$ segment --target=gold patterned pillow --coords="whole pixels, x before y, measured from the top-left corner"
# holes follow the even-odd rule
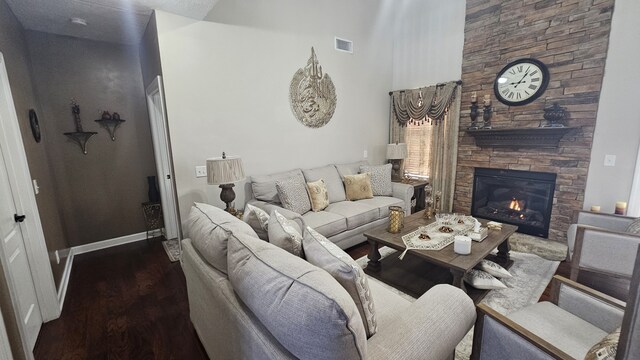
[[[345,175],[344,180],[346,195],[347,200],[356,200],[372,198],[373,196],[372,188],[371,183],[371,173],[362,173],[364,174],[350,175]]]
[[[323,179],[318,180],[313,182],[307,182],[307,187],[309,195],[311,202],[311,207],[312,211],[317,212],[321,211],[326,208],[329,204],[329,200],[327,188],[325,183]]]
[[[618,345],[620,336],[621,328],[618,328],[606,336],[599,342],[594,345],[587,353],[584,360],[615,360]]]

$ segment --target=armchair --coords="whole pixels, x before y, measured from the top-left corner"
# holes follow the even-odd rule
[[[524,308],[506,316],[498,313],[484,304],[477,305],[477,316],[471,359],[481,359],[504,360],[516,358],[523,359],[583,359],[590,348],[618,327],[622,329],[615,359],[620,360],[640,359],[640,341],[638,337],[640,326],[638,311],[640,299],[640,256],[636,256],[631,288],[627,304],[571,280],[556,276],[552,279],[551,302],[541,302]]]
[[[624,233],[629,225],[636,219],[632,217],[618,215],[598,213],[586,211],[580,211],[577,215],[576,223],[572,224],[567,231],[568,253],[568,260],[571,260],[575,249],[575,243],[578,227],[590,228],[620,233]]]

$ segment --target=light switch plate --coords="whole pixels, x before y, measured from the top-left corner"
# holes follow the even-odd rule
[[[612,167],[615,166],[616,159],[616,155],[605,155],[604,164],[604,166]]]
[[[207,176],[207,171],[206,166],[196,166],[195,169],[196,177],[198,178]]]
[[[368,152],[369,151],[365,150],[363,152],[363,156],[366,160],[368,157]]]

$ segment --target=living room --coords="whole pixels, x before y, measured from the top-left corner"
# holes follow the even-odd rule
[[[105,285],[108,277],[90,277],[93,267],[109,274],[109,259],[121,266],[123,279],[144,272],[146,286],[156,286],[161,281],[151,268],[173,279],[157,292],[170,295],[160,301],[173,314],[181,313],[179,327],[195,350],[181,355],[205,354],[189,320],[189,308],[180,262],[169,263],[160,244],[152,240],[148,252],[140,203],[147,201],[147,175],[157,175],[163,202],[173,196],[173,216],[163,222],[176,224],[176,239],[190,238],[190,215],[194,202],[225,209],[220,188],[197,171],[213,157],[240,157],[245,179],[234,183],[233,207],[246,212],[255,195],[251,178],[299,169],[310,169],[364,161],[373,166],[388,163],[387,145],[407,141],[393,134],[399,117],[392,99],[402,91],[420,93],[437,84],[437,97],[451,83],[451,100],[437,122],[456,125],[452,152],[446,154],[446,176],[432,177],[426,206],[440,211],[472,215],[477,168],[556,174],[542,243],[566,251],[568,231],[582,209],[613,215],[618,202],[627,216],[640,217],[639,122],[631,104],[636,94],[630,85],[640,78],[632,57],[638,52],[639,33],[634,24],[640,9],[632,0],[532,1],[371,1],[243,1],[219,0],[205,4],[199,14],[137,4],[129,10],[142,21],[128,27],[124,14],[117,24],[119,34],[101,30],[101,11],[88,9],[96,17],[67,33],[49,34],[45,21],[34,26],[28,11],[11,1],[1,5],[3,23],[16,22],[20,37],[0,37],[31,177],[24,176],[28,185],[36,178],[44,190],[34,197],[44,230],[29,238],[47,250],[28,258],[42,272],[53,273],[46,296],[34,275],[45,323],[36,346],[36,358],[56,354],[42,337],[63,331],[74,321],[61,318],[100,299],[79,288]],[[323,127],[309,127],[296,117],[289,91],[294,73],[308,65],[313,52],[323,74],[330,76],[336,95],[335,109]],[[514,61],[530,58],[540,61],[551,79],[530,103],[508,105],[493,92],[498,73]],[[126,107],[111,108],[128,117],[115,133],[115,141],[99,134],[87,142],[87,155],[82,154],[76,143],[51,140],[73,126],[68,98],[78,97],[86,129],[100,131],[88,113],[130,99]],[[546,111],[557,103],[562,109],[561,130],[562,134],[552,146],[523,146],[524,141],[543,142],[536,134],[517,134],[508,145],[479,145],[487,130],[544,129]],[[166,186],[154,146],[153,110],[145,105],[145,90],[160,75],[170,176]],[[100,80],[81,88],[74,84],[91,83],[90,64],[121,66],[134,84],[118,98],[85,96],[105,86]],[[45,145],[35,143],[29,124],[28,108],[38,109]],[[363,237],[356,246],[344,248],[356,261],[370,250]],[[538,246],[536,241],[519,243],[520,233],[512,237],[512,254]],[[103,344],[93,353],[74,343],[76,353],[99,357],[113,350]],[[493,128],[472,130],[472,96],[476,99],[477,122]],[[560,261],[551,272],[569,276],[570,261]],[[108,36],[130,36],[135,39],[125,44],[103,39]],[[428,157],[420,175],[430,175],[432,158]],[[44,298],[54,297],[57,311],[49,311]],[[66,76],[69,80],[57,95],[54,85]],[[338,40],[349,45],[348,51],[336,50]],[[77,52],[65,57],[55,47]],[[153,258],[163,262],[142,269]],[[96,188],[104,190],[104,196],[95,199]],[[154,313],[164,310],[147,302]],[[86,43],[85,56],[76,50]],[[388,224],[386,215],[375,221]],[[73,57],[75,65],[62,66]],[[105,321],[118,322],[103,313]],[[57,351],[73,351],[58,345]],[[172,211],[162,202],[165,214]]]

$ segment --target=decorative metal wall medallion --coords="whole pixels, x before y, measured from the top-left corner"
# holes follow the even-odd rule
[[[294,75],[290,85],[290,104],[295,117],[303,124],[308,127],[317,128],[324,126],[330,121],[334,113],[337,101],[337,98],[334,85],[329,75],[323,73],[316,56],[313,46],[311,49],[311,55],[305,67],[299,69]]]

